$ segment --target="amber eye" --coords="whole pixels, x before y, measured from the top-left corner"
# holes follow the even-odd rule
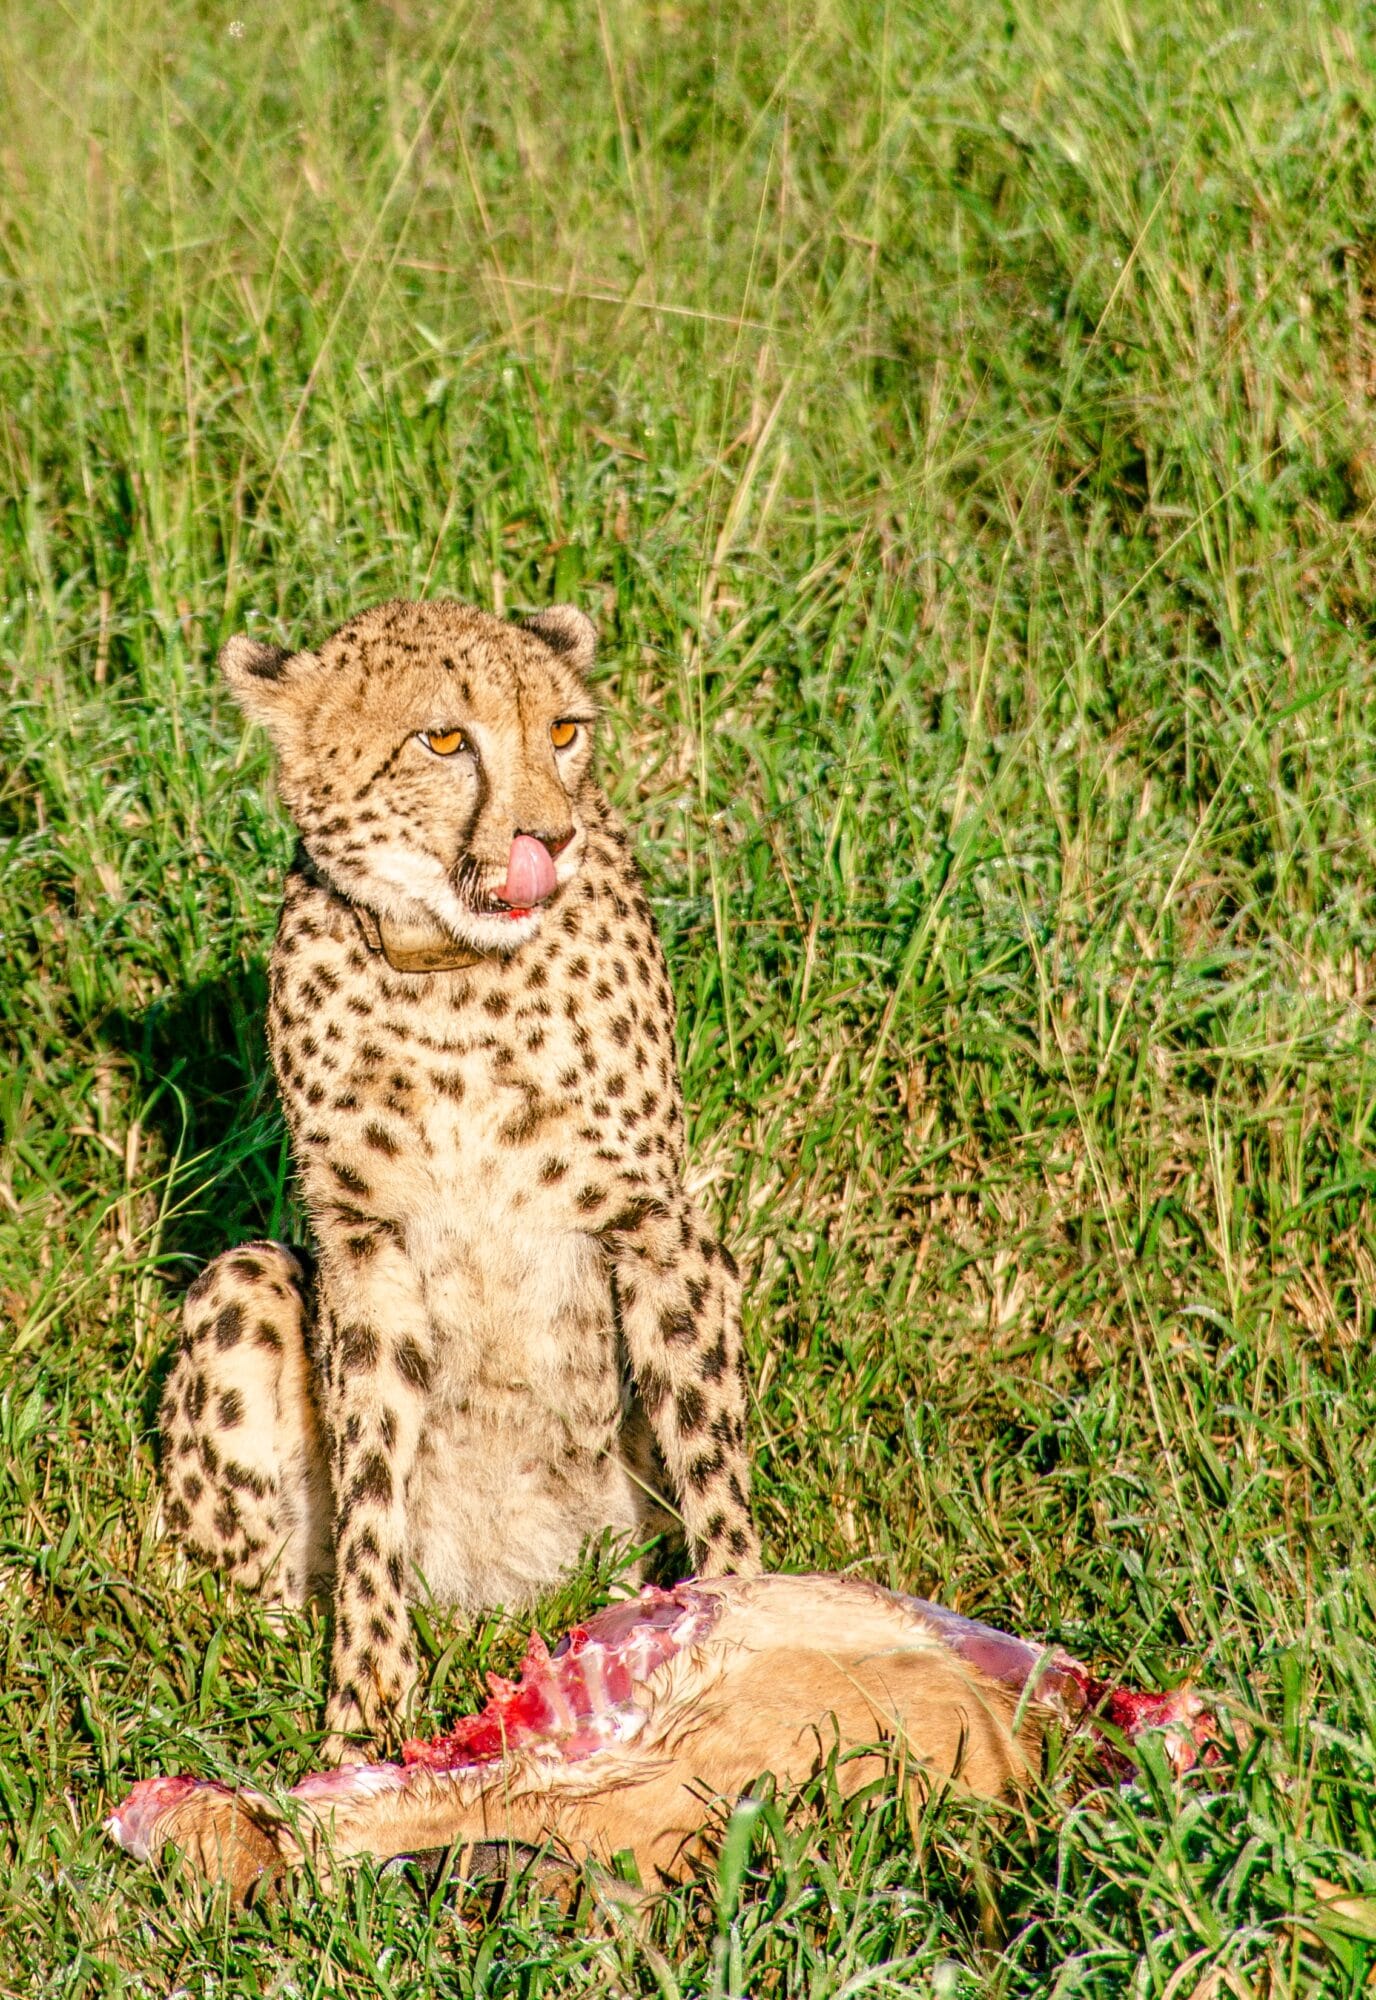
[[[555,749],[564,749],[572,744],[578,733],[578,725],[572,721],[560,720],[551,725],[551,740]]]
[[[443,731],[423,731],[423,740],[431,750],[440,756],[447,757],[455,754],[467,746],[467,739],[464,731],[457,729]]]

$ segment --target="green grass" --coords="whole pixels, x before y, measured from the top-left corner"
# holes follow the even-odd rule
[[[1,786],[0,1565],[0,1990],[17,1994],[619,1994],[1252,1996],[1366,1991],[1376,1970],[1376,1925],[1323,1914],[1324,1886],[1376,1895],[1376,682],[1369,667],[1376,544],[1376,28],[1352,7],[762,0],[747,8],[668,0],[238,7],[12,5],[0,99],[0,660],[10,693]],[[134,1776],[181,1767],[289,1782],[312,1761],[325,1669],[319,1619],[274,1624],[153,1542],[153,1415],[182,1285],[205,1256],[248,1234],[300,1226],[263,1046],[264,963],[290,835],[212,665],[234,629],[309,639],[368,601],[426,590],[516,607],[573,597],[601,623],[608,774],[635,828],[675,974],[695,1163],[745,1269],[761,1523],[776,1564],[851,1566],[1150,1678],[1198,1677],[1256,1717],[1254,1746],[1221,1781],[1143,1779],[1080,1804],[1061,1786],[1001,1812],[944,1800],[910,1822],[892,1798],[742,1823],[724,1864],[635,1927],[517,1895],[486,1928],[390,1875],[230,1921],[215,1901],[116,1855],[98,1822]],[[423,1632],[440,1712],[520,1649],[516,1623]]]

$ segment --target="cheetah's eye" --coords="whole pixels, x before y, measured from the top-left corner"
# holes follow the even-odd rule
[[[574,721],[560,720],[551,725],[551,740],[555,748],[561,750],[570,746],[578,735],[578,726]]]
[[[452,756],[466,747],[468,740],[464,731],[460,729],[422,732],[422,739],[435,754],[444,757]]]

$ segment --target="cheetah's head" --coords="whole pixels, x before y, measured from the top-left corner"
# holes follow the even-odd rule
[[[437,929],[472,950],[510,952],[536,934],[545,910],[581,867],[587,815],[597,796],[590,769],[595,710],[584,680],[596,645],[592,621],[569,605],[512,623],[457,602],[393,602],[359,614],[314,650],[290,653],[244,636],[231,638],[221,653],[221,668],[244,712],[266,727],[277,754],[280,790],[314,862],[340,892],[384,921],[413,930]]]

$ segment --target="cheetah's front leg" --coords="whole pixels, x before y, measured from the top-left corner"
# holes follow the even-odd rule
[[[337,1245],[323,1232],[319,1272],[325,1408],[335,1495],[335,1614],[325,1755],[341,1762],[396,1723],[414,1686],[417,1668],[405,1601],[411,1558],[405,1498],[422,1428],[430,1378],[432,1343],[429,1319],[414,1271],[389,1232],[379,1225],[362,1231],[355,1223]]]
[[[753,1573],[760,1568],[759,1543],[749,1506],[750,1475],[744,1440],[745,1394],[738,1279],[734,1263],[685,1194],[672,1207],[632,1197],[626,1211],[607,1230],[622,1325],[636,1382],[678,1501],[693,1556],[702,1574]]]

